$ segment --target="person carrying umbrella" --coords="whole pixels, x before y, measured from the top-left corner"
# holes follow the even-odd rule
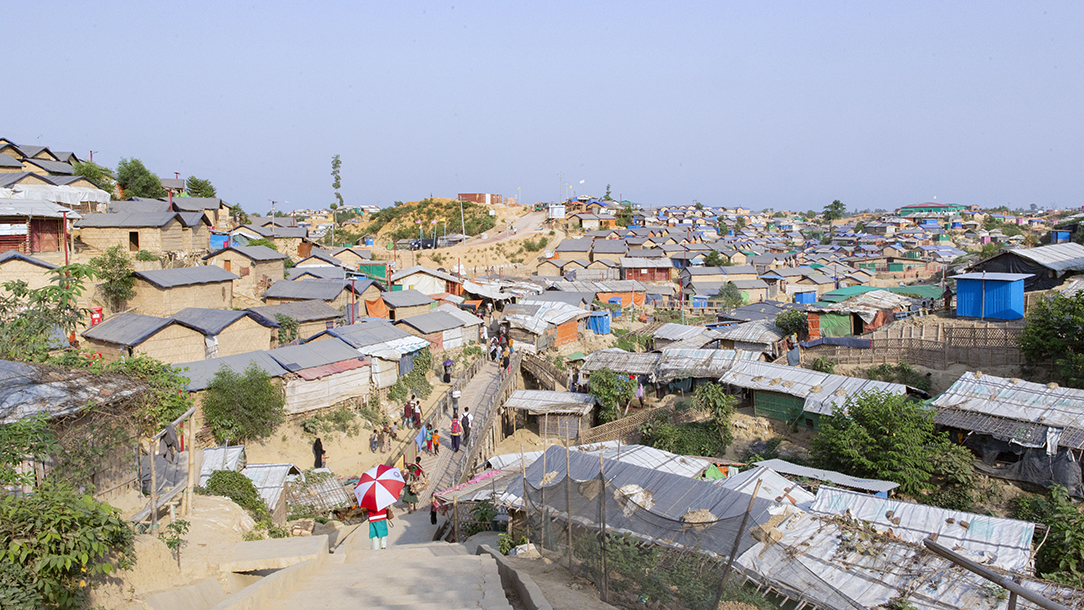
[[[451,379],[451,372],[454,361],[450,359],[446,359],[443,363],[444,371],[443,379],[443,383],[450,383]]]
[[[365,472],[360,478],[359,484],[354,491],[360,507],[368,510],[368,518],[370,526],[370,538],[371,550],[387,549],[388,521],[392,516],[387,509],[397,500],[405,485],[400,469],[384,465],[379,465]]]

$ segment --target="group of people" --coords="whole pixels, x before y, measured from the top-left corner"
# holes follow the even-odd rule
[[[416,395],[412,394],[410,399],[404,405],[404,409],[402,421],[404,429],[420,429],[422,426],[422,415],[420,403],[417,399]]]
[[[491,362],[500,359],[500,364],[502,372],[508,372],[511,356],[514,351],[514,340],[503,331],[489,340],[489,354]]]
[[[391,440],[398,440],[398,423],[389,423],[385,422],[381,429],[373,431],[370,437],[370,448],[373,453],[379,452],[388,453],[391,449]]]

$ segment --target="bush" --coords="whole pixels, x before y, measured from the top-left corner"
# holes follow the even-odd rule
[[[269,517],[268,509],[252,481],[241,473],[227,470],[218,470],[213,472],[206,485],[203,489],[207,494],[227,497],[254,516],[258,520]]]
[[[134,284],[133,267],[130,259],[120,244],[107,249],[102,255],[90,259],[90,265],[95,271],[95,275],[102,280],[100,289],[114,311],[121,309],[125,303],[134,296]]]
[[[160,260],[158,256],[148,251],[144,250],[139,250],[135,256],[136,260],[147,262]]]
[[[350,437],[356,436],[359,431],[356,414],[347,408],[339,408],[312,416],[301,423],[301,427],[304,432],[313,436],[319,436],[328,435],[334,432],[344,433]]]
[[[298,329],[299,325],[297,320],[285,314],[279,313],[274,316],[276,321],[280,326],[277,334],[279,346],[285,345],[298,338]]]
[[[805,336],[808,331],[808,322],[806,313],[797,309],[789,309],[777,315],[774,323],[779,328],[787,335],[792,335]]]
[[[49,478],[30,495],[23,496],[5,495],[0,498],[0,540],[4,540],[0,565],[0,608],[79,608],[85,605],[88,580],[130,567],[134,559],[133,531],[114,509],[74,490],[65,482]]]
[[[207,389],[203,402],[203,409],[206,420],[217,440],[237,444],[249,440],[258,440],[268,437],[285,420],[285,400],[282,392],[268,374],[252,362],[242,376],[228,367],[221,367]]]
[[[589,380],[590,386],[590,393],[594,395],[600,406],[599,420],[601,424],[617,420],[621,417],[621,410],[635,395],[636,385],[634,381],[629,379],[627,375],[617,373],[607,368],[602,368],[592,373]]]
[[[932,380],[930,375],[921,373],[915,370],[907,362],[901,362],[896,365],[883,364],[872,368],[867,371],[868,379],[898,383],[923,390],[928,392],[932,386]]]
[[[814,360],[811,366],[812,370],[819,372],[830,374],[834,374],[834,370],[837,363],[829,358],[821,356]]]

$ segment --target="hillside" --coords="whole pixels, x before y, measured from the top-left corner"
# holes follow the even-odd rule
[[[375,235],[380,239],[404,239],[418,236],[420,226],[431,236],[435,220],[438,234],[442,235],[447,222],[447,233],[460,233],[463,224],[467,235],[474,236],[491,229],[496,225],[495,216],[490,216],[488,206],[467,202],[463,203],[463,216],[461,224],[460,202],[454,199],[432,198],[416,202],[396,203],[395,207],[385,208],[374,215],[369,223],[358,225],[362,232]]]

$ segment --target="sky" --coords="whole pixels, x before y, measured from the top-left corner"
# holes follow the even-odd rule
[[[4,92],[0,97],[0,137],[72,152],[113,168],[122,157],[136,157],[161,177],[194,175],[211,180],[221,198],[252,211],[322,207],[334,202],[330,158],[342,155],[342,197],[348,206],[374,205],[468,192],[500,193],[530,203],[604,192],[651,207],[690,204],[782,210],[817,209],[838,198],[852,210],[885,208],[926,201],[1017,207],[1074,207],[1084,203],[1084,2],[521,2],[233,2],[60,2],[4,4],[6,47],[21,58],[7,65]]]

